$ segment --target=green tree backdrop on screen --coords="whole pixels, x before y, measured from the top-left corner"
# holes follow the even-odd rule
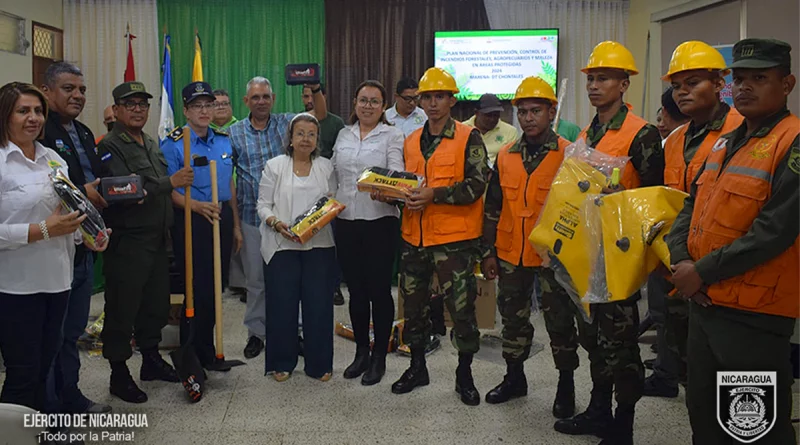
[[[298,112],[303,110],[301,86],[288,87],[285,82],[285,65],[291,63],[323,63],[324,53],[325,19],[324,0],[261,1],[235,0],[198,1],[194,0],[158,0],[158,30],[166,29],[171,36],[173,87],[176,126],[186,123],[182,110],[181,89],[190,82],[194,52],[194,33],[196,29],[201,37],[204,79],[215,89],[221,88],[229,91],[235,117],[244,119],[249,112],[243,102],[247,81],[256,76],[263,76],[271,81],[276,98],[273,112]]]

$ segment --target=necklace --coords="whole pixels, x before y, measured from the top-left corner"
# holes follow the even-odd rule
[[[310,171],[311,164],[311,161],[304,162],[304,161],[301,163],[297,161],[293,161],[294,173],[299,176],[300,176],[306,165],[308,166]],[[299,163],[301,164],[299,165],[294,165],[294,164]]]

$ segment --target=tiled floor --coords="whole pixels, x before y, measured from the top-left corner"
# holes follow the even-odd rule
[[[549,350],[542,347],[548,341],[541,314],[534,314],[536,353],[525,365],[530,388],[529,397],[494,406],[483,403],[476,408],[462,405],[453,389],[457,355],[449,341],[427,359],[432,383],[407,395],[391,395],[390,386],[408,365],[408,358],[390,354],[385,379],[374,387],[365,387],[341,377],[342,372],[352,359],[354,343],[335,336],[334,378],[326,383],[311,379],[298,370],[285,384],[264,376],[263,354],[228,373],[210,373],[205,397],[193,406],[187,402],[184,390],[177,384],[146,382],[141,385],[150,398],[146,404],[131,406],[108,394],[109,369],[106,360],[82,354],[81,389],[93,400],[111,404],[116,412],[147,413],[148,429],[135,430],[133,444],[169,445],[244,444],[250,445],[369,444],[573,444],[597,444],[600,440],[590,436],[572,437],[559,434],[552,429],[554,419],[550,413],[557,377]],[[670,445],[691,443],[683,389],[677,399],[644,398],[637,406],[635,437],[636,445]],[[482,351],[475,359],[473,369],[476,384],[482,395],[502,380],[505,369],[497,340],[490,337],[482,340]],[[235,298],[226,296],[224,300],[225,344],[227,358],[242,358],[246,332],[241,322],[245,306]],[[588,402],[590,385],[587,356],[581,351],[581,365],[576,375],[578,409],[582,410]],[[335,319],[348,321],[347,305],[335,308]],[[98,314],[102,307],[102,294],[93,297],[92,314]],[[136,354],[130,363],[134,376],[138,377],[139,358]],[[652,357],[648,345],[642,345],[643,359]],[[490,336],[498,331],[484,331]],[[653,341],[653,335],[643,341]]]

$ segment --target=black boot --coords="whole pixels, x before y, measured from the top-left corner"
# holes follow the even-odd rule
[[[372,355],[370,359],[369,367],[362,377],[361,384],[365,386],[370,386],[379,383],[385,373],[386,365],[385,361],[386,359],[386,352],[377,353],[373,351]]]
[[[126,402],[133,403],[143,403],[148,400],[147,396],[134,382],[130,374],[125,361],[113,362],[109,362],[112,370],[110,380],[110,393]]]
[[[157,348],[151,348],[153,349],[141,350],[142,360],[142,365],[140,369],[140,380],[145,381],[150,381],[159,380],[169,382],[179,382],[180,380],[174,368],[165,361],[159,353]]]
[[[625,404],[618,405],[615,411],[615,417],[612,426],[607,436],[599,445],[633,445],[633,426],[635,414],[635,405]]]
[[[425,359],[425,352],[423,348],[416,347],[411,349],[411,362],[410,366],[403,374],[400,379],[393,384],[391,389],[394,394],[404,394],[410,392],[415,388],[419,386],[425,386],[429,384],[429,377]]]
[[[524,371],[524,362],[520,360],[516,361],[507,360],[507,372],[502,382],[488,393],[485,398],[487,403],[494,404],[503,403],[513,398],[522,397],[526,396],[528,392],[527,380]]]
[[[471,371],[471,366],[473,354],[459,352],[459,364],[456,371],[456,380],[455,391],[460,394],[461,401],[466,405],[475,406],[480,405],[480,395],[474,384],[473,377]]]
[[[573,371],[565,371],[560,371],[557,391],[553,405],[552,411],[554,416],[559,419],[566,419],[575,415],[575,399]]]
[[[571,418],[556,421],[553,428],[560,433],[572,435],[593,435],[604,438],[613,421],[611,410],[611,400],[614,386],[610,385],[600,387],[596,385],[592,390],[591,401],[585,412],[579,414]]]
[[[369,366],[369,361],[370,351],[369,346],[364,347],[362,346],[358,346],[356,352],[354,360],[345,370],[343,375],[345,379],[353,379],[359,377],[366,371]]]

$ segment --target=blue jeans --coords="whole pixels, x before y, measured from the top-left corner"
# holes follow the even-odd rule
[[[54,359],[63,341],[62,335],[62,327],[69,296],[69,291],[51,294],[43,293],[20,295],[0,293],[0,348],[6,369],[6,374],[0,398],[0,403],[7,403],[25,406],[41,411],[46,410],[46,382]]]
[[[333,361],[333,296],[334,270],[337,266],[334,248],[315,248],[308,251],[299,251],[287,250],[276,252],[269,264],[265,266],[266,302],[266,349],[265,372],[293,372],[298,362],[298,314],[301,303],[304,329],[304,352],[305,372],[309,377],[318,378],[332,371]]]
[[[91,252],[87,252],[81,263],[75,265],[72,285],[67,308],[63,322],[63,342],[48,377],[47,388],[47,397],[48,411],[78,413],[85,411],[89,406],[90,400],[84,396],[78,387],[80,364],[79,353],[77,347],[77,340],[83,333],[87,325],[94,280],[94,260]]]

